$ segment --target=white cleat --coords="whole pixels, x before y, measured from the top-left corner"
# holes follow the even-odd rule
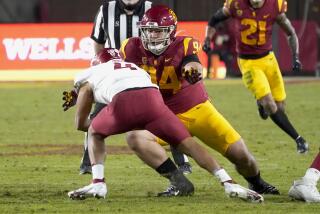
[[[259,203],[263,202],[264,200],[263,196],[254,191],[241,186],[242,185],[225,182],[224,185],[225,189],[225,193],[231,198],[239,198],[248,202]]]
[[[97,183],[91,183],[91,184],[79,189],[72,191],[68,192],[69,199],[70,198],[74,200],[83,200],[87,198],[88,197],[94,197],[99,199],[100,198],[105,198],[107,193],[107,187],[105,183],[104,182],[101,182]]]
[[[289,193],[288,193],[290,197],[297,200],[301,200],[307,202],[320,202],[320,194],[316,186],[316,183],[305,179],[299,179],[301,180],[294,181],[294,183],[289,190]]]

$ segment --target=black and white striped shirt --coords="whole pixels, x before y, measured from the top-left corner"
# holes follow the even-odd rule
[[[133,15],[127,15],[123,9],[120,6],[118,1],[106,1],[99,9],[94,22],[94,26],[92,31],[91,38],[95,41],[100,44],[105,44],[105,47],[115,48],[119,49],[121,45],[121,42],[128,38],[140,36],[138,30],[137,23],[142,17],[146,10],[150,9],[153,4],[149,1],[144,1],[140,2],[138,6],[134,11]]]

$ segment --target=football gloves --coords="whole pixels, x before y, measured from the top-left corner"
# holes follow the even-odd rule
[[[66,111],[70,108],[76,104],[77,99],[78,95],[76,89],[72,89],[71,91],[65,91],[64,90],[62,99],[64,102],[62,106],[64,111]]]
[[[183,77],[191,84],[193,84],[201,80],[202,78],[202,73],[198,70],[192,67],[191,68],[187,70],[184,67],[182,70],[182,77]]]
[[[302,65],[297,55],[294,55],[293,58],[293,70],[292,68],[293,73],[297,74],[301,72]]]
[[[202,47],[203,51],[207,54],[211,51],[211,43],[209,38],[207,37],[206,36],[204,43]]]

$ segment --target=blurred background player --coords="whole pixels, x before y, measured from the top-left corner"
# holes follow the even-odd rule
[[[228,196],[242,199],[251,202],[263,202],[263,197],[255,192],[234,183],[230,176],[219,165],[202,146],[195,141],[184,126],[165,104],[159,91],[158,86],[152,83],[149,75],[143,70],[134,64],[126,62],[122,59],[117,49],[108,48],[103,50],[98,55],[99,64],[77,74],[75,78],[74,85],[78,92],[77,105],[75,120],[77,129],[83,131],[88,131],[89,145],[89,154],[92,165],[92,183],[84,187],[74,191],[69,191],[68,196],[73,199],[82,199],[89,197],[105,198],[107,193],[107,187],[104,178],[104,163],[106,155],[104,140],[107,136],[123,133],[130,130],[137,129],[146,129],[165,140],[178,149],[188,154],[203,168],[207,170],[210,174],[215,175],[224,186]],[[141,151],[135,150],[139,157],[159,172],[159,167],[165,168],[167,172],[160,173],[169,180],[176,188],[175,196],[180,195],[190,195],[194,193],[194,188],[192,184],[175,166],[166,156],[164,149],[154,142],[144,144]],[[107,104],[92,121],[89,117],[90,112],[93,102],[98,102]],[[164,161],[163,163],[157,159],[159,152]],[[160,194],[159,196],[172,196],[168,195]],[[149,155],[149,150],[153,153]]]
[[[304,138],[300,136],[289,120],[285,112],[285,101],[286,95],[282,75],[272,49],[272,27],[275,22],[282,28],[287,35],[292,54],[293,72],[300,72],[301,68],[301,64],[299,60],[299,48],[298,39],[294,29],[285,14],[287,7],[287,2],[284,0],[227,0],[223,8],[219,9],[212,17],[209,21],[206,31],[206,36],[203,48],[207,52],[210,48],[210,41],[215,33],[217,24],[231,17],[234,19],[237,34],[236,39],[238,59],[238,63],[244,84],[253,94],[257,102],[260,117],[265,120],[270,117],[274,123],[280,127],[284,131],[296,142],[298,153],[306,153],[308,150],[308,145]]]
[[[269,184],[262,179],[256,162],[254,158],[248,150],[242,138],[223,116],[220,114],[210,102],[201,77],[202,69],[197,53],[201,50],[201,46],[198,41],[191,37],[183,36],[176,36],[177,18],[174,12],[170,8],[160,5],[153,7],[147,11],[139,24],[139,28],[142,36],[130,38],[123,42],[120,50],[126,61],[134,63],[145,70],[150,74],[152,82],[158,85],[166,104],[178,117],[188,129],[191,135],[195,136],[209,146],[223,155],[235,165],[238,172],[250,183],[250,188],[259,193],[272,194],[279,194],[279,191],[273,186]],[[163,141],[151,133],[145,130],[133,131],[128,135],[128,144],[146,144],[146,142]],[[168,194],[174,193],[174,189],[170,187],[165,191]]]
[[[236,64],[234,54],[235,56],[235,40],[234,35],[233,24],[232,20],[227,22],[222,22],[217,25],[216,29],[217,31],[210,41],[210,49],[206,50],[207,58],[208,56],[207,67],[208,72],[207,77],[210,78],[215,78],[220,61],[220,60],[224,62],[227,70],[227,75],[235,75],[235,71],[234,66]]]
[[[139,0],[117,0],[115,1],[105,1],[98,11],[95,19],[91,36],[93,43],[95,55],[96,54],[105,47],[107,47],[119,49],[122,42],[127,38],[139,36],[139,32],[137,27],[137,23],[142,17],[146,10],[148,10],[152,5],[151,1]],[[188,158],[173,147],[171,147],[172,154],[175,161],[181,170],[185,173],[191,173],[191,166],[188,161]],[[80,166],[80,174],[91,173],[91,166],[87,149],[87,137],[85,137],[84,144],[84,152]],[[94,117],[104,106],[97,102],[90,117]],[[93,59],[92,63],[94,63]]]
[[[320,154],[319,152],[310,167],[302,178],[296,181],[294,181],[294,183],[290,189],[289,192],[289,196],[293,198],[298,200],[302,200],[306,202],[315,202],[319,203],[320,201],[320,194],[317,188],[317,182],[319,181],[320,175]]]

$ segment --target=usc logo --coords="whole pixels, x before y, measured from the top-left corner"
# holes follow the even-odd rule
[[[168,10],[169,14],[173,17],[175,23],[176,21],[177,23],[177,17],[173,10],[169,9]]]

